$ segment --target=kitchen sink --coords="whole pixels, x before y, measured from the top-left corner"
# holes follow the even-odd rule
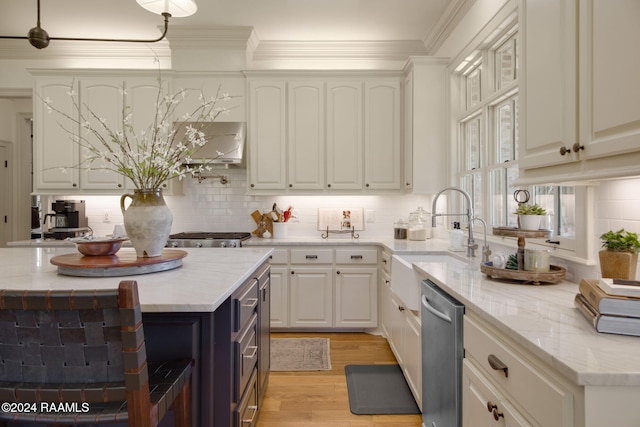
[[[453,256],[445,254],[404,254],[402,255],[393,255],[391,263],[391,289],[403,302],[406,308],[416,311],[420,311],[421,299],[421,281],[419,275],[413,268],[412,264],[418,262],[435,262],[451,264],[456,264],[463,268],[469,267],[467,263]]]

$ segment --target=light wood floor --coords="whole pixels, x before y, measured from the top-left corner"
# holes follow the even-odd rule
[[[297,337],[325,337],[330,339],[330,354],[332,370],[328,371],[298,372],[271,372],[267,389],[256,427],[421,427],[421,415],[355,415],[350,412],[349,407],[346,380],[344,369],[346,364],[397,363],[385,339],[381,337],[362,333],[272,333],[272,338]]]

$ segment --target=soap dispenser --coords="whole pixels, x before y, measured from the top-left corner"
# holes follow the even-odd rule
[[[461,252],[465,250],[464,245],[464,232],[460,228],[460,222],[453,222],[453,229],[450,233],[450,250],[456,252]]]

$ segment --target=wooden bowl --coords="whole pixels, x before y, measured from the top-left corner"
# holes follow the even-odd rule
[[[119,251],[123,243],[126,239],[96,239],[92,240],[84,239],[77,239],[73,240],[76,244],[79,252],[86,256],[109,256],[113,255]]]

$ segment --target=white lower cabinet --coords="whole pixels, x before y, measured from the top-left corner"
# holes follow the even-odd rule
[[[525,351],[501,335],[489,325],[469,314],[465,314],[464,323],[464,341],[465,353],[463,383],[463,427],[490,426],[524,426],[567,427],[578,425],[574,420],[574,407],[576,400],[573,390],[569,384],[561,380],[560,376],[541,363],[527,356]]]
[[[377,271],[378,249],[374,247],[336,247],[296,247],[275,249],[271,259],[272,269],[272,291],[271,328],[319,329],[344,328],[374,328],[378,326],[378,276]]]
[[[503,400],[493,386],[471,362],[466,359],[463,363],[463,427],[491,427],[496,426],[517,427],[532,426],[526,420],[509,405],[508,401]]]
[[[295,267],[291,269],[290,280],[289,300],[290,318],[289,327],[313,328],[321,328],[332,327],[333,301],[332,282],[333,276],[331,267]]]
[[[383,262],[381,273],[381,303],[382,317],[381,326],[391,349],[404,374],[406,380],[419,407],[422,407],[422,368],[421,325],[419,313],[406,308],[406,304],[391,290],[391,269],[390,254],[383,252],[382,256]]]

